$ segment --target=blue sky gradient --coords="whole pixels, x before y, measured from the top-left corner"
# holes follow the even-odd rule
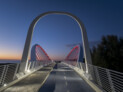
[[[123,0],[1,0],[0,3],[0,59],[20,59],[22,54],[26,37],[29,26],[31,22],[35,17],[44,12],[51,11],[64,11],[72,13],[77,16],[82,20],[85,25],[87,32],[89,41],[100,41],[102,36],[105,35],[116,35],[122,38],[123,34]],[[65,46],[68,44],[72,44],[81,43],[81,37],[80,30],[76,22],[70,18],[66,16],[56,15],[49,15],[40,20],[36,26],[35,29],[32,41],[32,46],[36,43],[40,44],[52,59],[61,59],[65,58],[71,49],[72,48]]]

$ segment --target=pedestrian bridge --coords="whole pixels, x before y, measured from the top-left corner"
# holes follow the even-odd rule
[[[51,92],[123,92],[123,73],[92,65],[91,57],[90,52],[87,36],[86,31],[84,25],[80,20],[79,18],[74,15],[70,13],[65,12],[51,11],[52,12],[47,12],[40,15],[35,18],[32,22],[29,28],[23,52],[22,59],[20,64],[0,64],[0,92]],[[47,53],[44,50],[40,45],[36,44],[31,48],[31,44],[33,32],[35,26],[38,21],[43,17],[50,14],[58,14],[70,16],[72,18],[77,22],[80,28],[82,35],[82,45],[78,45],[73,48],[65,59],[61,61],[55,61],[51,60]],[[31,60],[28,59],[30,55],[30,51],[31,53]]]
[[[27,67],[27,71],[19,73],[21,72],[18,71],[19,67],[18,69],[19,64],[14,64],[0,65],[0,70],[1,68],[0,75],[1,73],[0,80],[1,86],[0,91],[3,92],[49,92],[95,92],[122,92],[123,88],[122,87],[123,83],[122,82],[123,77],[123,73],[107,69],[92,65],[88,64],[89,71],[87,73],[86,68],[86,64],[83,62],[77,61],[75,61],[79,59],[79,53],[80,53],[79,45],[75,46],[66,57],[64,61],[51,61],[51,60],[48,55],[43,49],[41,46],[36,44],[32,48],[31,61],[29,61]],[[43,59],[45,60],[40,60]]]

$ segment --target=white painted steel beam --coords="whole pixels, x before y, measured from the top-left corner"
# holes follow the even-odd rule
[[[92,64],[91,56],[89,46],[87,35],[86,30],[84,26],[84,25],[79,18],[72,14],[67,12],[53,11],[48,11],[50,12],[46,12],[41,14],[34,19],[30,25],[30,27],[29,27],[27,36],[24,48],[21,62],[19,70],[21,72],[25,72],[27,70],[28,60],[30,53],[30,48],[32,40],[33,33],[36,23],[42,18],[47,15],[53,14],[66,15],[70,17],[75,20],[78,24],[80,28],[82,37],[82,42],[83,40],[82,44],[83,43],[84,54],[86,66],[86,70],[88,73],[88,68],[87,64]]]

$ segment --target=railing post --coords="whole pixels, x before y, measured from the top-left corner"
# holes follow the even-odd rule
[[[80,63],[80,69],[82,69],[83,70],[81,61]]]
[[[5,83],[5,79],[8,69],[8,65],[5,65],[5,68],[3,76],[2,83],[3,85]]]
[[[76,67],[77,65],[77,68],[81,69],[80,68],[80,64],[78,60]]]
[[[94,68],[97,80],[96,78],[96,80],[98,84],[102,87],[103,87],[101,81],[98,71],[98,70],[97,66],[94,66]]]
[[[14,80],[18,70],[19,66],[19,64],[16,64],[16,68],[13,79]]]
[[[30,63],[29,61],[28,70],[30,70],[31,65],[31,61]]]
[[[3,70],[1,74],[0,83],[2,85],[3,85],[3,81],[4,75],[6,71],[6,65],[3,65]]]
[[[109,82],[112,92],[115,92],[115,90],[112,80],[110,72],[110,70],[106,69],[107,74]]]

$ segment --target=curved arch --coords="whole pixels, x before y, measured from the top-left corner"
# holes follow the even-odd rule
[[[67,56],[65,60],[76,61],[78,60],[80,49],[79,45],[78,45],[73,48],[72,49]],[[74,53],[75,56],[73,56]]]
[[[50,12],[46,12],[41,14],[34,19],[30,25],[30,27],[29,27],[27,36],[24,49],[23,52],[22,58],[19,71],[22,72],[24,72],[25,71],[27,67],[28,59],[30,51],[30,47],[32,39],[33,32],[36,24],[41,18],[47,15],[52,14],[56,14],[65,15],[69,16],[77,22],[80,28],[82,37],[83,45],[84,54],[86,66],[86,70],[88,73],[88,70],[87,63],[91,64],[92,63],[91,58],[89,47],[87,35],[86,30],[83,23],[81,22],[79,18],[72,14],[67,12],[53,11],[48,11]]]
[[[48,55],[45,51],[40,45],[36,44],[34,45],[33,46],[31,50],[31,61],[51,61],[51,60]]]
[[[69,53],[65,59],[65,62],[74,66],[76,66],[79,59],[80,53],[80,47],[81,46],[77,45],[76,46],[72,48],[72,49]]]

